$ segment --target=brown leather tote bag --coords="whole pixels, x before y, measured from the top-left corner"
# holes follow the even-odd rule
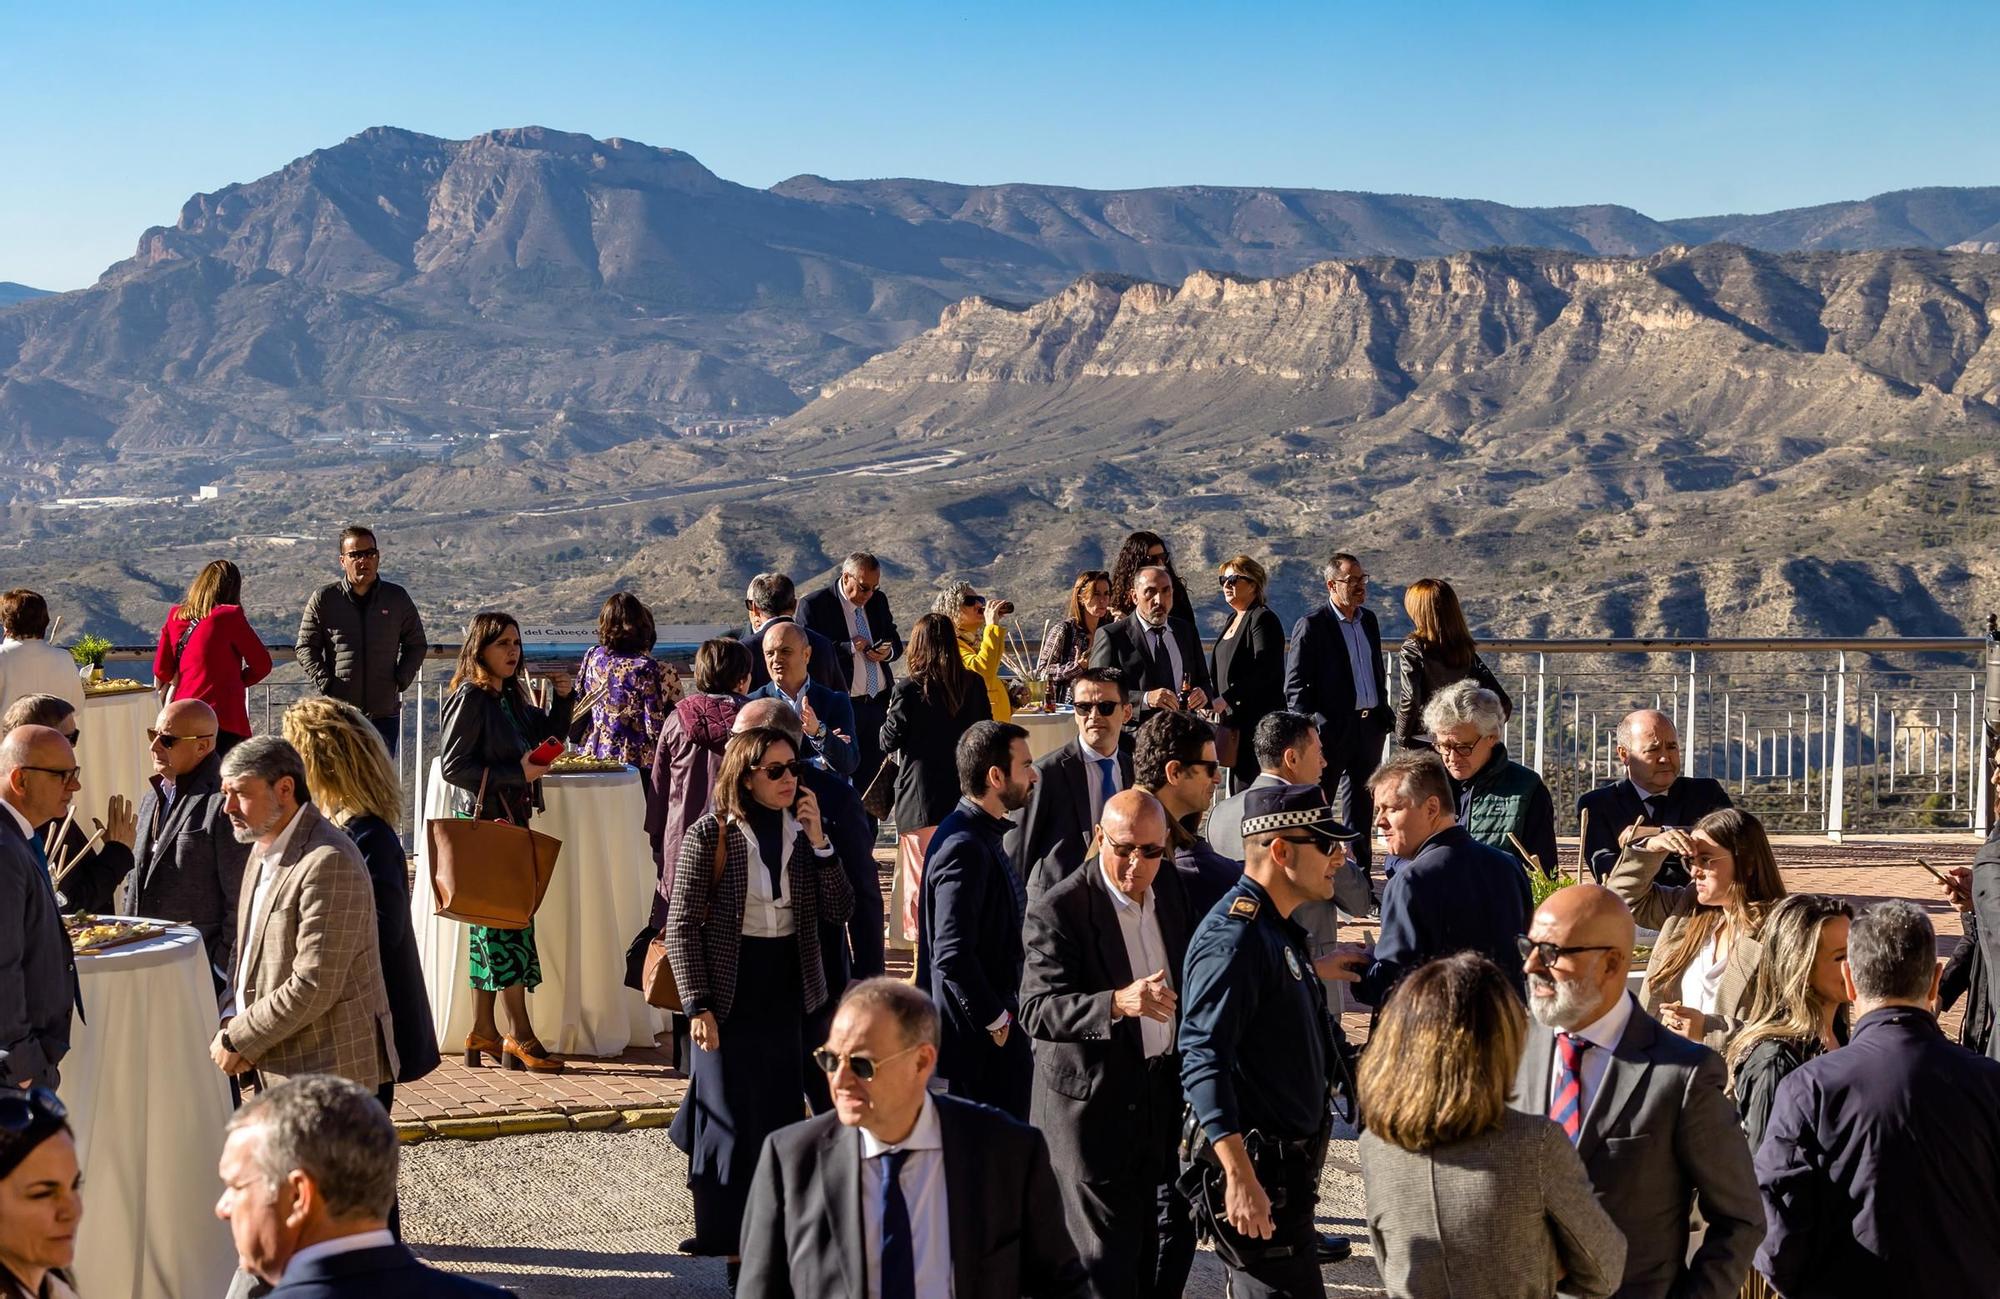
[[[648,946],[643,969],[643,993],[649,1006],[685,1014],[682,998],[673,973],[664,935],[652,937]],[[708,906],[712,908],[714,894],[719,885],[725,867],[730,825],[727,819],[719,822],[720,831],[715,852],[708,895]],[[705,909],[701,923],[705,925],[708,917]]]
[[[432,886],[436,913],[448,919],[503,930],[527,929],[547,892],[561,846],[561,840],[509,821],[475,819],[483,808],[488,778],[483,775],[473,819],[452,817],[428,820],[427,831]]]

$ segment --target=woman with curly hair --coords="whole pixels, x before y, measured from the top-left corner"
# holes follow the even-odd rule
[[[964,666],[983,681],[989,701],[992,720],[1007,721],[1012,717],[1013,703],[1008,687],[1000,675],[1006,643],[1003,621],[1014,609],[1011,601],[997,599],[990,601],[967,583],[960,582],[942,591],[934,601],[933,612],[953,619],[959,649]]]
[[[1165,567],[1172,580],[1174,602],[1167,616],[1182,621],[1192,628],[1199,626],[1186,588],[1176,570],[1165,542],[1157,533],[1141,530],[1129,534],[1121,545],[1110,570],[1112,606],[1115,617],[1129,614],[1136,606],[1135,590],[1138,572],[1147,567]]]

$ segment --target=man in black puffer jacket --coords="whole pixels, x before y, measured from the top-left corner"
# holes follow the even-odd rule
[[[338,551],[345,579],[323,586],[307,601],[296,642],[296,658],[320,693],[348,702],[367,714],[383,737],[393,759],[397,749],[401,693],[413,683],[429,647],[418,611],[404,587],[379,579],[380,552],[374,534],[364,527],[347,527],[341,534]]]

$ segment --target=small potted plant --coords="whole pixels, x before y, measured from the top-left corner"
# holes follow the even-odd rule
[[[69,649],[74,661],[79,667],[79,675],[91,683],[102,681],[104,656],[112,647],[112,642],[105,638],[92,634],[85,634],[77,639]]]

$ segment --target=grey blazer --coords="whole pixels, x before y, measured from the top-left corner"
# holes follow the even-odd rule
[[[1389,1295],[1414,1299],[1550,1299],[1561,1279],[1566,1294],[1602,1299],[1618,1288],[1625,1268],[1625,1238],[1598,1202],[1581,1160],[1559,1127],[1544,1117],[1510,1110],[1499,1128],[1467,1140],[1421,1152],[1406,1151],[1364,1131],[1358,1150],[1366,1190],[1368,1230],[1377,1265]]]
[[[1577,1149],[1601,1203],[1627,1239],[1625,1274],[1615,1299],[1735,1299],[1765,1232],[1764,1213],[1747,1144],[1733,1105],[1724,1094],[1725,1066],[1712,1050],[1674,1034],[1636,1006],[1603,1079],[1590,1100]],[[1547,1111],[1554,1055],[1554,1033],[1532,1024],[1510,1105],[1537,1116]],[[1688,1251],[1693,1210],[1706,1225],[1698,1247]]]
[[[1641,1005],[1648,1015],[1654,1015],[1661,1003],[1679,1000],[1678,988],[1665,997],[1653,990],[1653,978],[1698,908],[1694,885],[1668,886],[1654,881],[1668,853],[1644,851],[1629,846],[1621,852],[1604,884],[1630,906],[1638,925],[1658,931],[1640,993]],[[1742,936],[1732,939],[1717,992],[1714,1010],[1706,1016],[1702,1043],[1720,1054],[1748,1016],[1754,975],[1761,960],[1761,944],[1754,938]]]

